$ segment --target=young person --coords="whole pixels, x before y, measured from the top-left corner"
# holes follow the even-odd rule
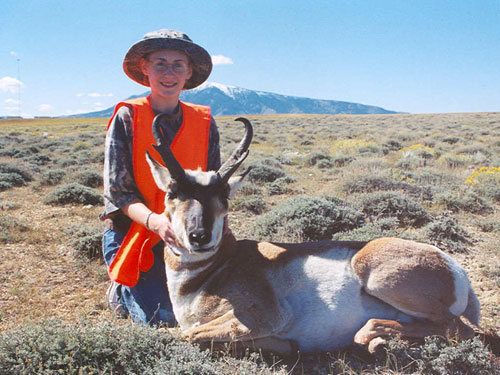
[[[149,97],[125,101],[118,104],[108,126],[105,148],[104,183],[105,211],[100,216],[105,225],[103,240],[103,254],[112,283],[106,294],[109,307],[120,317],[130,316],[135,322],[152,325],[161,324],[175,325],[175,321],[167,288],[163,255],[164,243],[175,240],[169,219],[162,214],[164,194],[156,187],[145,158],[145,150],[152,152],[151,144],[155,143],[152,134],[152,121],[157,114],[163,113],[161,128],[169,141],[174,155],[185,169],[217,170],[220,166],[219,132],[208,107],[179,102],[181,90],[197,87],[207,79],[212,69],[211,57],[205,49],[194,43],[185,33],[163,29],[146,34],[143,39],[133,45],[126,54],[123,64],[123,69],[129,78],[151,89]]]

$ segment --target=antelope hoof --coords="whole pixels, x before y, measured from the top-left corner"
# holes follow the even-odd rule
[[[381,337],[376,337],[369,342],[368,347],[368,352],[376,357],[380,357],[384,355],[385,355],[385,349],[387,345],[387,342],[385,338]]]
[[[375,319],[371,319],[367,321],[367,323],[355,334],[354,341],[355,343],[364,346],[368,345],[372,340],[373,339],[377,337],[377,334],[375,330]]]

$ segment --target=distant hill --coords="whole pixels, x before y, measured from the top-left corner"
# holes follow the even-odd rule
[[[331,100],[325,100],[283,95],[260,91],[255,91],[247,89],[210,82],[207,82],[198,87],[181,93],[181,100],[197,104],[210,106],[214,116],[229,115],[287,114],[394,114],[399,112],[384,109],[384,108],[356,103]],[[110,117],[113,112],[114,106],[105,110],[70,116],[71,117]],[[136,95],[129,98],[147,96],[150,92],[146,92],[140,95]]]

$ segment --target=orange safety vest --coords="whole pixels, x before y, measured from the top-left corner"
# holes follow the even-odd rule
[[[136,184],[144,199],[146,206],[156,213],[162,213],[165,209],[164,201],[165,193],[158,188],[155,182],[145,155],[147,150],[156,161],[161,162],[161,158],[151,144],[155,143],[152,130],[152,124],[154,116],[149,97],[124,101],[118,104],[111,119],[108,124],[108,129],[118,109],[124,105],[133,108],[133,168]],[[171,149],[174,155],[184,169],[200,169],[206,171],[207,165],[209,134],[211,119],[210,108],[181,102],[183,122],[171,144]],[[148,271],[153,264],[154,259],[152,248],[161,240],[159,236],[148,230],[144,225],[133,222],[116,255],[108,269],[110,279],[126,286],[134,286],[139,279],[140,271]]]

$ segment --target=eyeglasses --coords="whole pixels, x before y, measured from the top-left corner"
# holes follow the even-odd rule
[[[188,70],[188,63],[182,60],[180,60],[176,61],[171,64],[162,59],[156,59],[152,61],[149,61],[153,69],[158,73],[165,73],[170,69],[173,73],[178,74],[183,74],[187,72]]]

